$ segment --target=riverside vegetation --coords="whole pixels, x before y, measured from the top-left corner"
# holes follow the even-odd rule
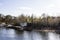
[[[32,29],[41,30],[59,30],[60,28],[60,16],[54,17],[56,16],[51,16],[47,15],[44,13],[43,12],[42,16],[38,17],[33,16],[35,15],[30,16],[26,16],[22,14],[17,17],[9,15],[6,15],[6,16],[2,14],[0,14],[0,25],[2,23],[6,23],[7,25],[10,24],[14,26],[16,26],[14,25],[21,26],[18,24],[26,22],[27,23],[30,25],[27,25],[25,29],[27,29],[34,30]]]

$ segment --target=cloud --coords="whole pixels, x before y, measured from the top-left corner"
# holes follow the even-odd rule
[[[46,7],[52,8],[56,6],[53,4],[51,4]]]
[[[60,11],[59,7],[60,9],[59,5],[57,6],[56,4],[52,3],[48,5],[44,7],[43,7],[41,12],[42,12],[51,16],[59,16],[56,14],[59,14],[59,9]]]
[[[16,15],[19,15],[23,13],[25,15],[30,15],[30,17],[33,13],[34,16],[40,16],[41,15],[40,10],[34,9],[35,8],[25,7],[17,7],[17,8],[14,12]],[[18,14],[16,14],[16,13],[17,13]]]
[[[27,7],[18,7],[19,9],[26,10],[31,10],[33,8]]]

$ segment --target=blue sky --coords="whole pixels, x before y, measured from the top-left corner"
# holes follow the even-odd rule
[[[3,15],[8,15],[17,16],[21,14],[27,15],[31,15],[34,14],[34,16],[39,16],[43,13],[45,13],[52,16],[60,16],[60,0],[0,0],[0,13],[5,14]]]

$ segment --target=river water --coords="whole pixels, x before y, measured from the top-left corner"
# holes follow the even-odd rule
[[[0,27],[0,40],[60,40],[60,35],[52,32],[43,32],[31,31],[22,31],[24,32],[20,31],[19,31],[11,29],[7,29],[3,28],[2,30]]]

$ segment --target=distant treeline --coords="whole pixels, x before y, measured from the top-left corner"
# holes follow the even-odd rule
[[[0,14],[0,24],[3,23],[15,25],[14,24],[25,22],[30,23],[32,24],[32,28],[35,29],[52,29],[50,30],[56,29],[60,29],[60,16],[55,17],[47,15],[43,13],[42,16],[38,17],[33,16],[35,15],[30,16],[26,16],[22,14],[17,17],[9,15],[6,15],[6,16],[2,14]]]

